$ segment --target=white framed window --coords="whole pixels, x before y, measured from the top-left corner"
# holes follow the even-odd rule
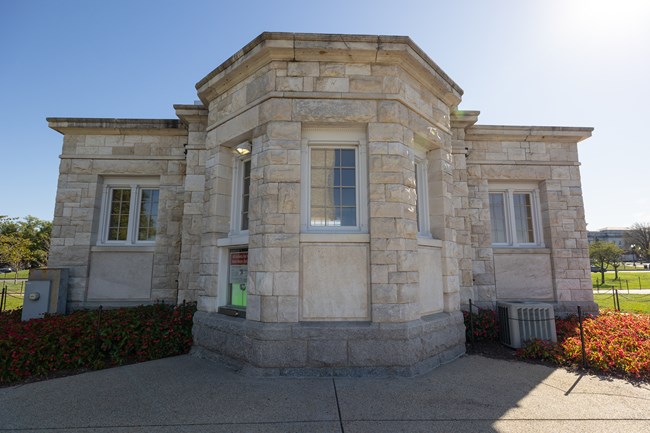
[[[489,200],[491,227],[492,245],[506,247],[543,247],[539,201],[539,194],[535,185],[502,185],[490,185]]]
[[[157,234],[159,199],[159,185],[157,179],[144,179],[134,180],[116,178],[105,180],[102,201],[102,211],[100,221],[100,230],[99,243],[106,245],[150,245],[155,243]]]
[[[367,232],[367,156],[365,131],[355,128],[310,128],[303,131],[301,175],[302,179],[301,224],[303,232],[333,232],[362,233]]]
[[[235,157],[233,164],[233,179],[231,225],[231,235],[247,234],[249,227],[249,210],[250,188],[251,160],[250,158],[243,159]]]
[[[426,160],[417,155],[415,160],[414,167],[416,182],[416,207],[417,221],[418,237],[432,238],[431,237],[429,218],[428,182],[428,165]]]

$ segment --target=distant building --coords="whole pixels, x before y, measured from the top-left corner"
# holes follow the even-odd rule
[[[625,251],[621,258],[625,262],[630,262],[637,261],[638,257],[634,252],[630,251],[628,246],[625,241],[625,235],[629,228],[625,227],[606,227],[596,231],[588,231],[588,238],[589,244],[597,241],[614,243]]]
[[[625,233],[630,229],[626,227],[606,227],[596,231],[588,231],[588,240],[590,244],[596,241],[605,242],[613,242],[618,246],[622,248],[626,248],[624,241],[624,237]]]

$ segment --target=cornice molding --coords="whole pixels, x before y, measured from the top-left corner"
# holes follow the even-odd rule
[[[69,134],[76,134],[81,135],[90,134],[113,135],[156,135],[179,136],[187,135],[187,130],[178,119],[122,119],[100,118],[46,118],[49,127],[64,135]]]
[[[460,102],[463,91],[451,78],[408,37],[402,36],[380,36],[290,33],[275,33],[267,32],[260,35],[223,63],[196,84],[198,95],[206,107],[216,97],[253,74],[265,65],[275,61],[326,61],[348,63],[395,64],[400,66],[450,106],[457,106]]]
[[[567,127],[545,126],[517,126],[495,125],[474,125],[467,128],[464,137],[465,141],[511,141],[544,142],[559,142],[576,143],[590,137],[593,130],[591,127]]]

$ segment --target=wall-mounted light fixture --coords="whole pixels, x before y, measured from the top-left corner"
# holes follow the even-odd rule
[[[233,153],[237,155],[242,156],[248,155],[251,151],[251,143],[248,141],[246,141],[242,143],[233,148]]]

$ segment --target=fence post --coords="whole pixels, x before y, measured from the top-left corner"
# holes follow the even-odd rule
[[[582,320],[581,307],[577,306],[580,334],[581,341],[582,361],[582,365],[586,370],[587,366],[586,353],[584,338],[584,333]]]
[[[469,299],[469,311],[470,331],[470,340],[471,344],[474,344],[474,333],[473,320],[472,301],[473,300]]]
[[[639,289],[643,288],[641,286],[641,278],[642,277],[638,276],[639,284]]]
[[[7,289],[6,284],[4,284],[2,290],[0,298],[0,312],[4,311],[6,305]]]
[[[630,281],[626,280],[626,285],[628,294],[630,294],[629,287],[629,282]]]
[[[620,306],[620,302],[618,290],[615,289],[615,301],[617,306],[616,310],[620,312],[621,311]]]
[[[101,341],[100,332],[101,324],[102,306],[100,305],[98,309],[98,314],[96,330],[96,352],[99,353],[101,349]]]

